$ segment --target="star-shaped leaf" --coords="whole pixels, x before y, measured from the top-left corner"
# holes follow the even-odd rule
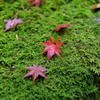
[[[55,42],[50,36],[49,39],[50,41],[45,42],[40,44],[41,45],[47,46],[46,47],[43,51],[43,53],[47,51],[47,56],[48,60],[52,58],[51,57],[55,54],[56,54],[60,57],[61,57],[60,52],[60,46],[65,44],[63,44],[63,43],[59,41],[59,38],[55,39],[57,40]]]
[[[59,31],[63,28],[68,28],[69,25],[72,25],[70,24],[63,24],[56,27],[56,28],[51,31]]]
[[[27,73],[23,78],[30,76],[32,76],[33,80],[34,83],[34,80],[39,76],[43,76],[41,77],[47,78],[44,73],[44,72],[48,70],[40,65],[41,66],[32,65],[34,66],[24,67],[29,70],[31,71]]]
[[[27,0],[30,2],[31,6],[36,6],[37,8],[40,4],[42,0]]]
[[[16,27],[18,23],[22,23],[23,21],[20,19],[13,18],[15,19],[11,20],[4,20],[6,23],[5,31],[9,30],[10,28],[11,27],[17,28]]]

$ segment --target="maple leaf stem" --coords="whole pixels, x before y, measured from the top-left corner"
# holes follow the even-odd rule
[[[42,57],[43,53],[39,56]]]
[[[60,41],[63,42],[64,42],[68,40],[67,38],[66,40]]]
[[[17,20],[18,13],[19,15],[20,10],[14,15],[14,19],[15,17]]]
[[[34,84],[34,80],[33,79],[32,84]]]

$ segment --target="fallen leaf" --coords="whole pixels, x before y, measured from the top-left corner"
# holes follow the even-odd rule
[[[98,12],[96,11],[100,10],[100,3],[97,4],[92,7],[95,12]]]
[[[49,41],[39,44],[47,47],[43,50],[43,54],[45,52],[47,52],[47,56],[48,60],[51,59],[54,54],[56,54],[60,57],[61,57],[60,52],[60,46],[65,44],[63,44],[63,43],[59,41],[59,38],[55,39],[57,40],[55,41],[50,37],[48,37],[50,41]]]
[[[11,20],[4,20],[6,23],[5,31],[9,30],[10,28],[11,27],[17,28],[16,27],[18,23],[22,23],[23,21],[20,19],[13,18],[15,19]]]
[[[34,80],[39,76],[43,76],[41,77],[47,78],[44,73],[44,72],[48,70],[40,65],[41,66],[32,65],[34,66],[24,67],[29,70],[31,71],[27,73],[23,78],[30,76],[32,76],[33,80],[34,83]]]
[[[29,3],[30,1],[31,6],[36,6],[37,8],[40,4],[42,0],[28,0]]]
[[[69,25],[72,25],[70,24],[63,24],[56,27],[56,28],[51,31],[59,31],[63,28],[68,28]]]

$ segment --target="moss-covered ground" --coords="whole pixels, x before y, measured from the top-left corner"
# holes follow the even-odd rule
[[[91,9],[91,7],[99,2],[99,0],[44,0],[41,5],[42,6],[36,7],[30,7],[30,3],[25,0],[0,0],[0,100],[100,100],[100,23],[96,23],[97,19],[96,18],[100,16],[98,12],[94,13]],[[56,55],[53,56],[51,60],[47,64],[47,58],[45,54],[41,56],[44,46],[38,44],[43,42],[48,41],[48,35],[55,39],[59,36],[61,41],[68,39],[69,40],[64,42],[65,46],[61,46],[61,52],[62,58]],[[45,79],[40,77],[35,80],[34,84],[32,84],[32,78],[30,77],[23,79],[21,78],[29,71],[24,68],[30,66],[34,64],[41,65],[49,70],[45,73],[48,78],[49,79]],[[6,23],[2,20],[7,19],[13,19],[15,14],[20,10],[18,18],[22,19],[23,23],[17,25],[17,29],[12,28],[6,32],[4,30]],[[59,34],[51,31],[60,24],[65,24],[70,22],[70,28],[66,28],[65,31]]]

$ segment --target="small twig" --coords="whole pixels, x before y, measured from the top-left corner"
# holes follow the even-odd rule
[[[67,38],[66,40],[60,41],[63,42],[64,42],[68,40]]]

